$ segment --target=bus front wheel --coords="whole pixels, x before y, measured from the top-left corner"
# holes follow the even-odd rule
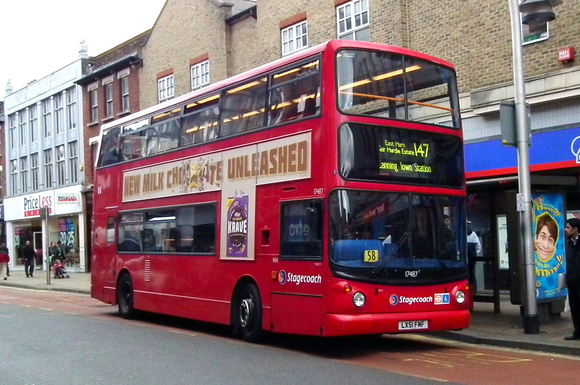
[[[255,284],[246,284],[241,291],[237,305],[237,314],[235,320],[235,327],[243,339],[249,342],[256,342],[262,337],[262,305],[259,291]]]
[[[129,274],[124,274],[121,278],[118,285],[117,292],[117,301],[119,314],[125,319],[129,319],[133,317],[135,313],[133,302],[133,289],[132,280]]]

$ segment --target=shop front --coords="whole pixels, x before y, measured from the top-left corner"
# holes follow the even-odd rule
[[[22,196],[6,198],[4,202],[4,210],[6,230],[6,242],[11,258],[10,267],[16,270],[23,268],[22,257],[22,249],[26,241],[30,241],[36,252],[36,270],[46,270],[46,258],[50,243],[60,241],[63,246],[67,263],[79,271],[85,271],[86,263],[85,246],[87,230],[82,201],[83,197],[79,185],[74,187],[45,191]],[[48,216],[45,221],[41,217],[41,209],[47,208]]]
[[[521,253],[518,247],[518,232],[510,229],[518,226],[518,214],[516,206],[516,195],[518,191],[518,179],[517,152],[516,148],[503,146],[499,139],[469,144],[465,145],[466,167],[468,182],[468,200],[467,211],[471,227],[478,234],[482,247],[476,263],[477,290],[480,300],[485,300],[483,293],[501,290],[509,291],[514,304],[521,304],[520,281],[521,277],[517,266]],[[571,216],[580,216],[580,206],[578,177],[580,172],[580,126],[556,128],[533,134],[530,149],[530,168],[534,218],[531,218],[535,246],[536,280],[538,301],[552,300],[562,295],[547,285],[557,282],[557,275],[564,270],[566,266],[559,264],[557,269],[545,269],[548,264],[561,259],[564,249],[565,236],[564,232],[565,220]],[[536,231],[542,215],[547,217],[546,210],[558,225],[552,255],[541,255],[538,248]],[[546,297],[546,293],[555,295]]]

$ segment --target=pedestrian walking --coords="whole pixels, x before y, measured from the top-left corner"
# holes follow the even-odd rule
[[[35,260],[36,258],[36,253],[29,240],[27,240],[23,248],[22,253],[22,257],[23,255],[25,269],[26,277],[33,277]]]
[[[1,248],[0,249],[0,276],[1,278],[4,274],[4,280],[7,280],[7,272],[6,270],[8,266],[10,259],[7,251]]]
[[[564,338],[567,340],[580,340],[580,244],[579,240],[580,230],[580,219],[576,218],[568,218],[565,230],[566,235],[569,239],[566,245],[566,282],[568,290],[568,298],[574,329],[573,334]]]
[[[10,259],[9,254],[9,250],[4,242],[0,246],[0,250],[1,250],[5,251],[8,256],[8,262]],[[6,266],[6,276],[9,277],[10,275],[9,262]]]

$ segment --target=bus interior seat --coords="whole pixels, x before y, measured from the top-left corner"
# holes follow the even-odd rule
[[[125,230],[120,232],[118,248],[119,251],[141,251],[141,235],[139,231],[135,230]]]
[[[382,243],[380,240],[372,239],[345,239],[335,241],[333,247],[333,258],[335,262],[352,264],[357,265],[364,265],[365,251],[374,250],[379,251],[379,261],[382,254]]]

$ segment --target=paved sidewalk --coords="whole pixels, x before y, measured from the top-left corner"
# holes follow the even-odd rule
[[[429,333],[430,337],[455,340],[475,344],[481,344],[540,351],[578,356],[580,356],[580,340],[566,341],[564,337],[571,334],[573,329],[570,313],[565,311],[558,317],[554,317],[540,324],[540,334],[525,334],[519,306],[512,305],[509,300],[509,296],[501,296],[500,313],[496,315],[492,303],[477,302],[472,313],[472,322],[469,328],[461,331]],[[26,278],[22,270],[13,270],[7,280],[0,279],[0,287],[5,286],[42,290],[51,290],[69,292],[90,295],[90,273],[69,272],[70,278],[60,279],[54,279],[51,275],[50,284],[47,284],[46,272],[38,270],[32,278]]]
[[[33,277],[27,278],[25,275],[24,270],[11,269],[11,276],[4,280],[0,277],[0,286],[5,286],[43,290],[51,290],[78,293],[90,295],[91,280],[89,273],[71,272],[71,268],[68,268],[70,278],[56,279],[51,275],[50,278],[50,284],[48,284],[47,275],[46,271],[36,270]]]

